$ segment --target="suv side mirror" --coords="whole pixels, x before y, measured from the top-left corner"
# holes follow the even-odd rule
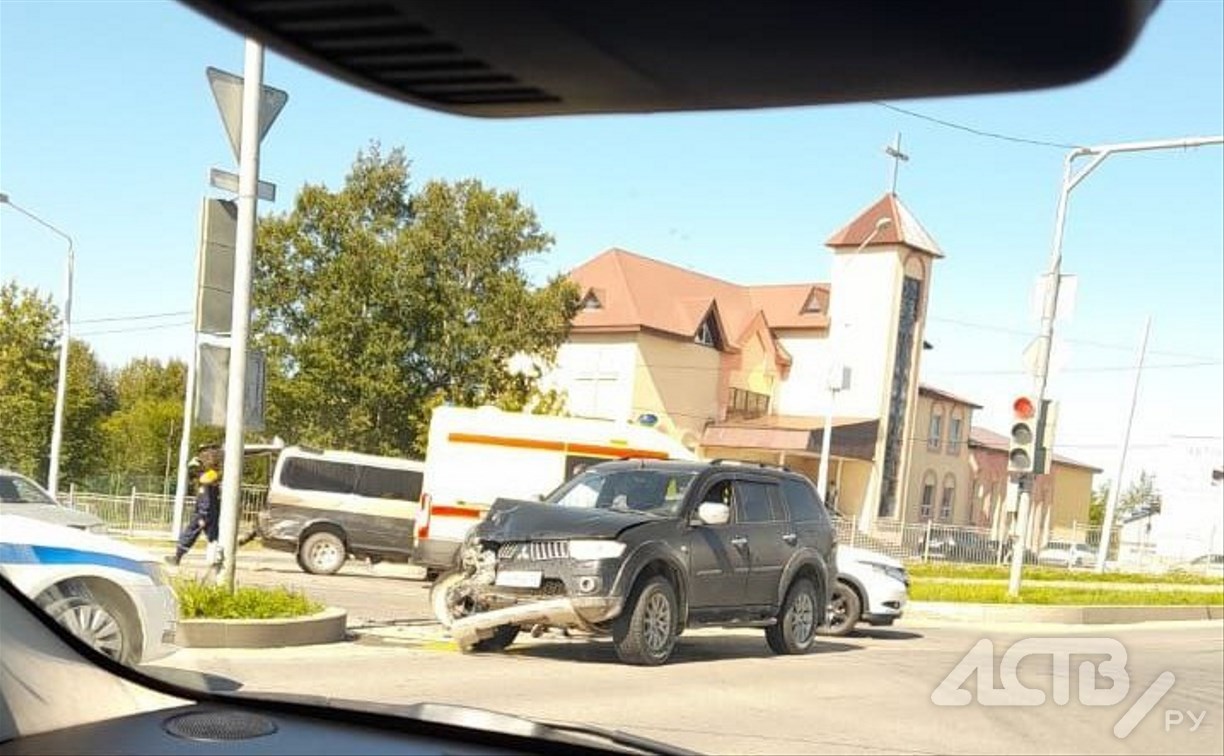
[[[706,525],[723,525],[728,523],[730,518],[730,508],[727,504],[716,502],[704,502],[699,505],[697,512],[697,519],[702,523]]]

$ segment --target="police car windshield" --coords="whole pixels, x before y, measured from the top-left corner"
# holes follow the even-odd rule
[[[678,516],[686,491],[698,473],[694,471],[674,471],[643,469],[607,471],[591,470],[576,476],[544,500],[548,503],[575,508],[596,508],[643,513],[665,517]]]
[[[19,477],[7,475],[0,475],[0,503],[57,504],[55,500],[31,483]]]

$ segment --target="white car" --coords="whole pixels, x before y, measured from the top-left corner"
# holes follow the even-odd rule
[[[177,626],[178,604],[161,562],[145,551],[110,538],[17,515],[4,514],[0,516],[0,573],[67,629],[105,655],[125,663],[133,664],[160,658],[176,650],[173,642]]]
[[[850,632],[860,621],[875,626],[889,626],[902,616],[908,597],[909,578],[904,566],[897,560],[884,554],[854,547],[839,545],[837,551],[838,580],[830,598],[826,625],[821,628],[821,635],[842,636]]]
[[[1090,567],[1096,564],[1096,549],[1084,543],[1074,543],[1058,541],[1050,541],[1038,554],[1038,562],[1042,564],[1069,567]]]
[[[108,530],[107,524],[101,519],[89,513],[78,511],[62,505],[45,489],[29,478],[13,471],[0,468],[0,515],[18,515],[55,524],[64,525],[97,534],[105,535]]]

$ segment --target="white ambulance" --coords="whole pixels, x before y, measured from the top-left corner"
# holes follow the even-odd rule
[[[604,420],[546,416],[502,411],[491,406],[475,409],[444,406],[435,409],[431,417],[413,561],[435,574],[451,569],[467,532],[481,519],[496,498],[534,500],[546,495],[586,466],[613,459],[634,458],[696,460],[695,453],[665,433],[648,426]]]

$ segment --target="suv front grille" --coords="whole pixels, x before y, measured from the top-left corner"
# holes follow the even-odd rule
[[[498,560],[542,561],[564,559],[569,557],[568,541],[560,540],[544,541],[513,543],[502,544],[498,552]]]

